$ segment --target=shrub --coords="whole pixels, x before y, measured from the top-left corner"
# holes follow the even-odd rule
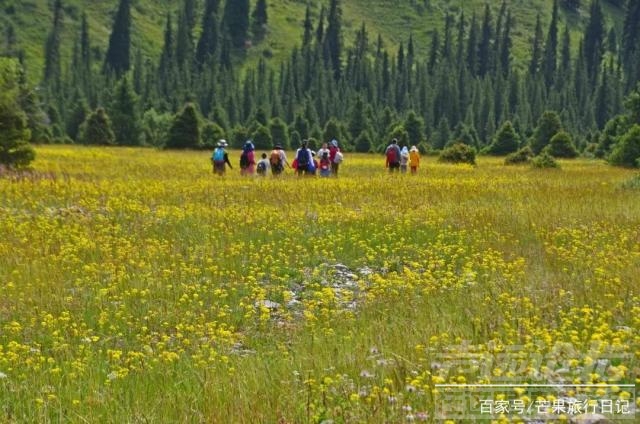
[[[356,139],[355,142],[355,151],[365,153],[370,152],[372,144],[371,138],[368,131],[362,131]]]
[[[475,160],[476,152],[474,148],[463,143],[457,143],[445,149],[441,152],[438,160],[439,162],[456,163],[466,163],[474,165],[476,164]]]
[[[558,114],[554,111],[545,111],[538,121],[538,124],[530,141],[531,149],[537,154],[541,152],[543,148],[549,144],[552,137],[562,130],[562,125]]]
[[[540,154],[532,159],[531,163],[533,167],[542,169],[547,168],[560,168],[558,162],[545,150]]]
[[[548,149],[548,153],[554,157],[559,158],[574,158],[578,156],[578,153],[571,138],[570,134],[564,131],[560,131],[555,135],[552,138],[549,144],[546,149]]]
[[[167,141],[165,145],[166,148],[196,148],[200,147],[200,132],[198,114],[195,107],[192,103],[188,103],[175,117],[168,133]]]
[[[609,157],[609,162],[614,165],[629,167],[636,167],[640,166],[638,162],[640,158],[640,125],[636,124],[625,134],[620,139],[614,146],[611,154]]]
[[[202,133],[202,140],[203,148],[208,149],[213,149],[216,145],[220,139],[226,139],[226,136],[224,130],[221,126],[214,122],[208,122],[203,126]]]
[[[530,163],[533,157],[535,156],[532,150],[529,146],[526,146],[513,153],[508,155],[505,159],[505,165],[515,165],[519,164]]]

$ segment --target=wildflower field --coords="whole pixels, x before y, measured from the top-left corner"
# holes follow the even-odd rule
[[[587,160],[563,161],[559,171],[504,166],[501,159],[481,158],[477,167],[440,165],[432,158],[424,158],[418,176],[386,174],[382,155],[348,155],[337,179],[305,178],[242,178],[236,168],[222,178],[211,175],[208,152],[161,152],[148,149],[57,147],[38,147],[33,176],[0,178],[0,422],[60,422],[353,423],[462,422],[464,416],[442,410],[456,407],[456,391],[475,397],[474,409],[484,399],[477,385],[506,383],[491,400],[508,402],[509,411],[476,411],[480,421],[526,422],[527,413],[565,422],[580,413],[588,412],[594,395],[613,403],[612,417],[632,421],[640,418],[635,392],[640,380],[640,189],[624,186],[634,172]],[[560,399],[566,409],[573,399],[573,410],[559,411]]]

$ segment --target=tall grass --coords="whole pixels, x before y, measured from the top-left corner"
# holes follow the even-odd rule
[[[339,178],[243,178],[235,169],[222,178],[212,175],[207,153],[68,147],[40,147],[33,177],[15,181],[0,179],[0,420],[7,422],[323,422],[378,422],[433,421],[440,393],[435,384],[501,381],[511,365],[499,355],[500,347],[516,347],[525,359],[537,355],[556,358],[557,346],[568,342],[574,349],[554,369],[510,369],[516,382],[555,381],[558,370],[566,365],[570,383],[637,383],[640,318],[640,194],[621,186],[633,173],[588,160],[566,161],[559,172],[502,166],[501,159],[480,158],[477,167],[443,165],[424,157],[418,176],[387,174],[382,156],[348,155]],[[493,360],[491,369],[442,366],[466,342]],[[594,363],[594,342],[601,353],[614,351],[619,358],[599,373],[584,372]]]

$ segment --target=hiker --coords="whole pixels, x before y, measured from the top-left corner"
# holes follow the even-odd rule
[[[211,158],[211,161],[213,165],[213,172],[222,177],[225,173],[226,168],[225,165],[228,165],[230,169],[233,169],[231,164],[229,160],[228,154],[225,149],[228,145],[225,139],[220,139],[217,144]]]
[[[410,154],[408,149],[407,146],[403,146],[401,150],[400,159],[400,172],[404,174],[407,172],[407,169],[410,157]]]
[[[330,153],[329,158],[331,165],[331,173],[334,177],[338,176],[339,165],[343,162],[343,155],[338,146],[338,142],[335,138],[330,142],[329,151]]]
[[[317,153],[319,160],[317,168],[319,169],[319,173],[321,177],[329,177],[331,174],[331,169],[330,152],[328,148],[326,143],[323,143],[322,147]]]
[[[418,148],[415,145],[411,147],[409,155],[410,156],[409,161],[409,165],[411,170],[411,174],[416,174],[420,161],[420,156]]]
[[[271,152],[269,160],[273,176],[277,176],[282,174],[285,165],[290,168],[285,152],[280,144],[276,144]]]
[[[386,166],[392,174],[395,171],[399,170],[400,166],[400,157],[401,153],[400,149],[398,145],[398,141],[395,137],[385,151],[386,159]]]
[[[247,140],[244,145],[242,153],[240,157],[240,161],[241,175],[254,175],[255,159],[255,153],[254,155],[255,148],[251,140]]]
[[[261,158],[261,160],[257,163],[256,167],[256,171],[259,176],[266,176],[269,168],[270,168],[270,164],[266,153],[262,153]]]
[[[313,168],[311,151],[307,147],[307,140],[302,140],[300,148],[296,150],[295,161],[295,165],[296,173],[298,176],[303,175],[308,175]]]

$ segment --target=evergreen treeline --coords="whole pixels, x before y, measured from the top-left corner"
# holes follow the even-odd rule
[[[515,66],[512,59],[512,38],[517,26],[506,0],[496,9],[487,4],[481,14],[445,16],[442,30],[433,29],[430,46],[416,46],[412,37],[392,48],[379,36],[372,38],[363,23],[350,46],[344,43],[341,0],[329,0],[319,10],[309,5],[300,29],[300,45],[292,50],[289,59],[273,68],[263,58],[256,66],[240,68],[246,47],[261,42],[269,30],[268,1],[239,0],[183,0],[179,13],[166,16],[162,54],[157,58],[144,57],[132,42],[131,0],[120,0],[105,57],[98,64],[92,53],[91,31],[83,15],[70,64],[60,63],[60,31],[64,23],[63,0],[54,1],[51,30],[45,44],[45,62],[41,92],[47,122],[30,122],[32,140],[182,147],[210,146],[219,138],[228,138],[237,148],[250,136],[261,149],[276,141],[290,146],[307,137],[313,142],[337,138],[347,150],[380,151],[392,136],[426,150],[437,150],[461,142],[492,154],[508,154],[528,143],[537,154],[561,131],[560,142],[571,145],[553,149],[573,155],[576,149],[600,156],[609,155],[617,142],[629,129],[633,109],[628,100],[640,79],[640,1],[618,2],[625,12],[622,33],[606,22],[600,0],[580,1],[554,0],[551,21],[545,26],[538,16],[527,66]],[[578,45],[571,43],[568,27],[559,21],[558,7],[589,10],[589,19]],[[90,130],[92,121],[110,125],[109,129]],[[95,132],[106,135],[94,140],[86,135]],[[424,57],[416,55],[418,48],[429,51]],[[626,119],[624,126],[611,123]],[[184,128],[190,122],[198,128]]]

